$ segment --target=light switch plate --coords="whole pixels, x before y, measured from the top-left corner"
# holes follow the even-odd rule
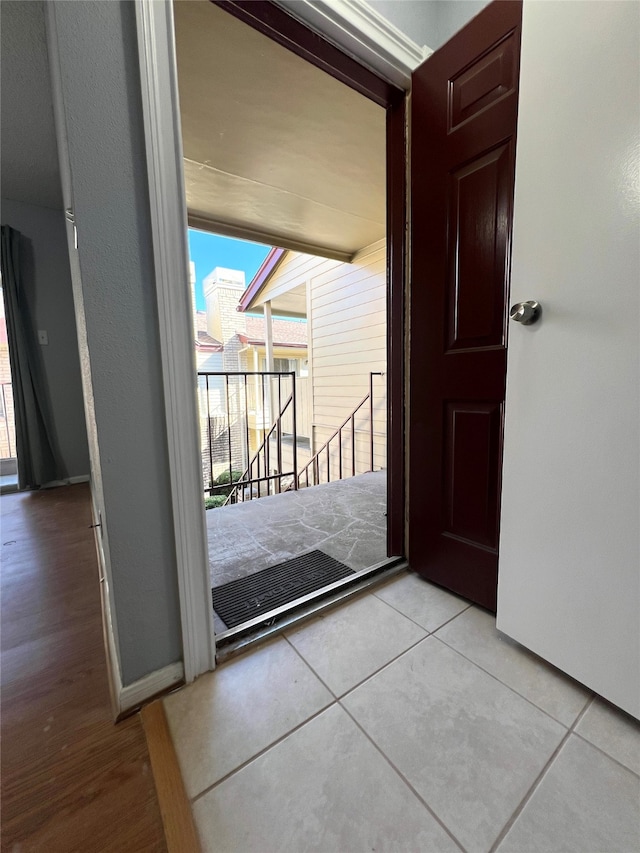
[[[48,345],[48,334],[46,330],[38,330],[38,341],[40,345]]]

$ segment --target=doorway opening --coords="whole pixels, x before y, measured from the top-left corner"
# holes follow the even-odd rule
[[[268,243],[272,248],[252,280],[214,260],[202,283],[207,313],[206,328],[219,370],[199,371],[201,430],[208,455],[203,464],[210,567],[218,642],[248,622],[269,618],[273,605],[284,606],[319,586],[343,580],[332,574],[336,560],[350,577],[388,563],[387,498],[387,117],[383,108],[212,3],[174,4],[186,199],[191,228]],[[243,586],[243,602],[229,615],[220,613],[220,586]],[[292,561],[312,554],[325,560],[323,568],[292,565]],[[266,587],[254,587],[257,574],[263,573]],[[276,567],[276,590],[267,571]]]
[[[245,624],[333,583],[353,581],[360,573],[387,564],[386,531],[386,287],[384,239],[359,253],[350,264],[281,248],[271,248],[190,229],[189,243],[203,484],[215,629],[218,638],[235,637]],[[260,250],[265,259],[255,271]]]

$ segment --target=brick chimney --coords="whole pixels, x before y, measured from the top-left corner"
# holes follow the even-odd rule
[[[225,344],[238,332],[242,333],[246,332],[246,319],[244,314],[236,310],[240,299],[245,290],[245,273],[241,271],[217,267],[203,280],[203,286],[206,303],[207,325],[207,331],[211,336]]]

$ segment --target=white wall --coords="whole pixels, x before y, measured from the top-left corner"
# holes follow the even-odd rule
[[[3,0],[0,4],[0,76],[2,88],[0,103],[0,132],[2,151],[0,162],[0,181],[3,197],[59,210],[63,207],[57,157],[56,139],[48,69],[44,6],[44,0]]]
[[[176,552],[174,538],[156,294],[155,289],[134,3],[106,0],[50,3],[57,30],[61,84],[78,240],[78,257],[82,282],[82,322],[87,344],[83,366],[92,394],[88,404],[92,432],[99,446],[101,490],[111,569],[111,593],[114,604],[122,679],[124,686],[182,659]]]
[[[638,3],[524,2],[511,301],[538,299],[544,308],[542,322],[529,328],[510,325],[497,627],[627,711],[640,717],[639,390],[639,280],[640,234],[638,187],[638,148],[640,137],[640,17]]]
[[[63,211],[3,198],[1,204],[2,223],[20,231],[23,238],[21,245],[22,279],[30,309],[34,335],[38,329],[47,330],[49,343],[39,349],[55,438],[68,477],[88,476],[90,471],[87,437],[83,405],[79,360],[70,271]]]
[[[427,46],[434,50],[441,46],[484,7],[490,0],[367,0],[368,4],[416,43]]]

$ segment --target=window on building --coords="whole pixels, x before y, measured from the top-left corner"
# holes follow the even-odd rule
[[[301,376],[301,360],[293,358],[292,359],[284,358],[274,358],[274,371],[280,373],[287,373],[294,372],[297,377]],[[261,371],[267,371],[266,358],[261,359]]]

